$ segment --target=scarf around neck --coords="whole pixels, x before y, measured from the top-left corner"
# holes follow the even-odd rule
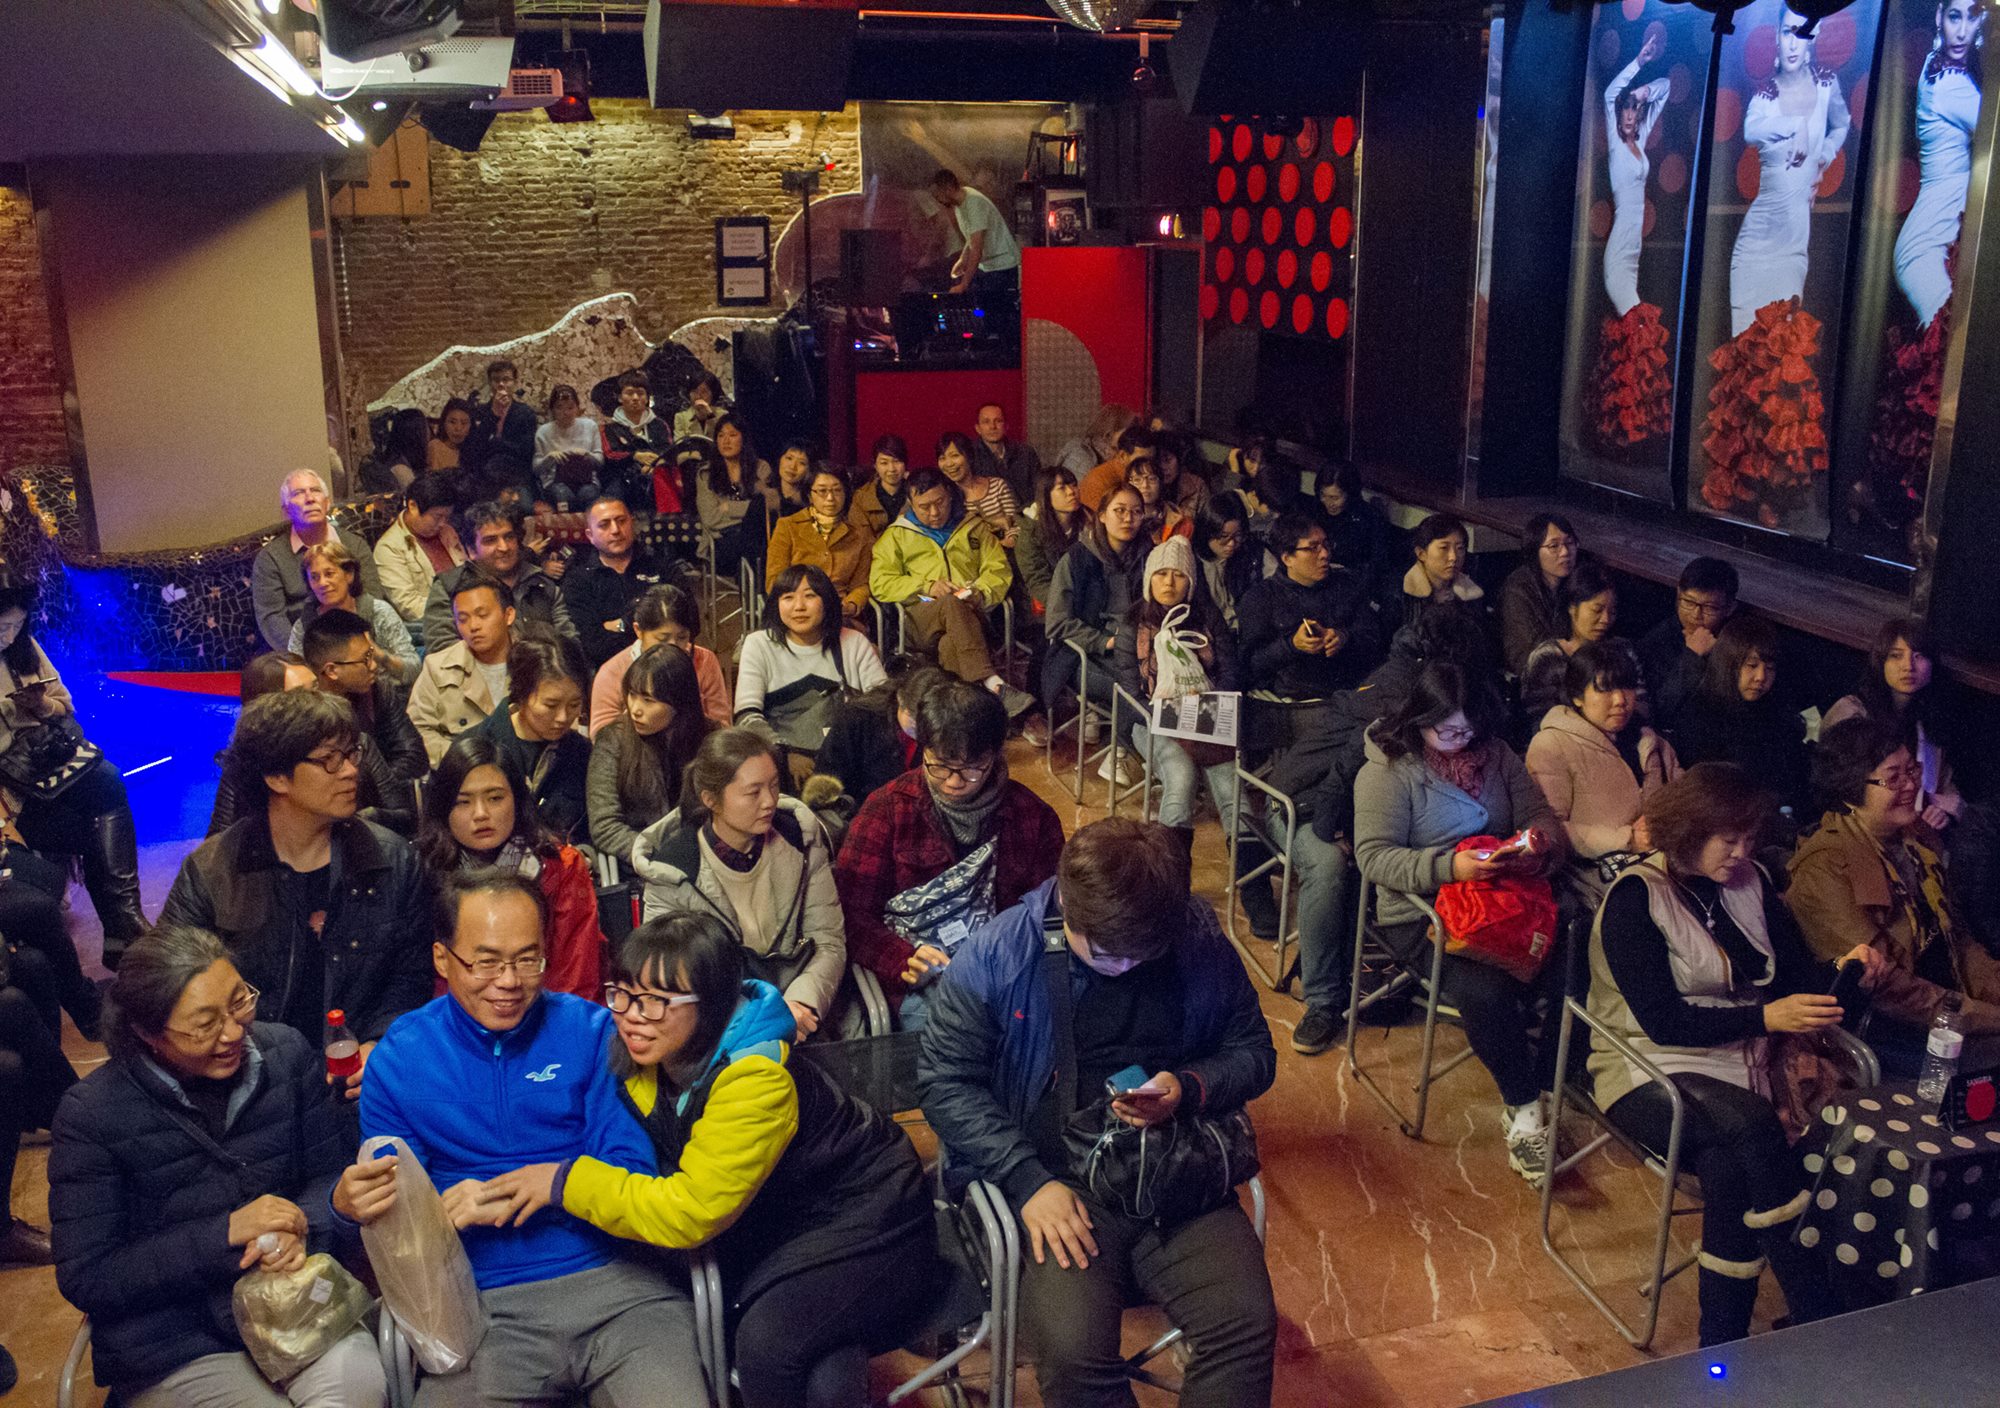
[[[1443,753],[1427,745],[1424,750],[1424,763],[1427,770],[1441,780],[1464,792],[1475,801],[1480,800],[1481,788],[1488,758],[1489,745],[1482,740],[1454,753]]]
[[[1001,801],[1009,777],[1004,758],[998,758],[980,791],[961,801],[948,801],[926,782],[932,805],[956,846],[962,850],[977,844],[986,837]]]

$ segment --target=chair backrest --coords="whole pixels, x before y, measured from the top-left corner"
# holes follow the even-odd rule
[[[793,1059],[816,1067],[844,1092],[889,1115],[918,1108],[917,1063],[922,1033],[914,1031],[899,1031],[883,1035],[858,1037],[840,1041],[804,1043],[794,1049]]]

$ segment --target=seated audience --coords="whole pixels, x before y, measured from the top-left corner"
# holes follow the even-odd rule
[[[462,468],[462,450],[471,432],[474,410],[472,403],[466,399],[454,397],[447,400],[441,410],[437,424],[437,436],[430,442],[426,465],[432,473]]]
[[[484,569],[459,576],[450,606],[460,639],[428,654],[409,699],[407,714],[424,742],[429,761],[435,766],[452,739],[474,727],[493,712],[507,696],[507,667],[516,618],[512,592],[504,581]]]
[[[543,899],[543,988],[593,1000],[599,996],[604,969],[606,939],[600,928],[593,871],[587,857],[542,823],[528,781],[514,756],[476,732],[453,743],[425,788],[422,823],[416,849],[434,886],[453,873],[495,867],[516,873],[535,886]]]
[[[54,1262],[49,1232],[15,1213],[13,1189],[19,1151],[24,1138],[53,1126],[60,1103],[79,1077],[62,1050],[60,1010],[55,1004],[53,976],[42,970],[33,951],[10,954],[0,946],[0,1266],[47,1266]],[[94,1010],[86,1039],[98,1040],[101,1028]],[[87,979],[95,1007],[101,1007],[102,996]],[[6,1392],[4,1373],[0,1373],[0,1395]]]
[[[589,766],[588,785],[590,840],[599,853],[627,862],[639,833],[672,811],[683,775],[702,741],[719,726],[703,714],[694,664],[685,651],[668,643],[651,647],[627,666],[623,687],[623,712],[594,736]]]
[[[843,619],[850,624],[858,622],[869,602],[869,578],[874,540],[872,531],[849,522],[850,496],[845,476],[830,466],[822,465],[810,470],[806,489],[807,507],[779,519],[772,530],[765,563],[765,592],[770,593],[781,575],[794,566],[817,568],[831,580],[840,597]]]
[[[429,419],[420,409],[404,408],[395,411],[391,417],[384,449],[377,462],[386,478],[374,492],[403,492],[428,471],[428,452],[431,436]]]
[[[766,517],[766,536],[778,521],[793,514],[808,511],[808,483],[816,458],[810,442],[796,438],[787,442],[780,456],[773,478],[775,493],[768,503]]]
[[[946,432],[939,437],[935,449],[938,470],[957,487],[964,501],[967,513],[983,522],[1003,548],[1012,549],[1015,545],[1020,516],[1019,502],[1004,478],[980,474],[975,467],[975,451],[970,437],[958,432]]]
[[[1567,690],[1568,662],[1584,644],[1607,642],[1617,621],[1618,603],[1615,583],[1593,559],[1580,562],[1562,580],[1557,592],[1558,630],[1531,650],[1520,672],[1520,713],[1530,733],[1550,710],[1561,706],[1569,697]]]
[[[1200,458],[1192,436],[1182,431],[1167,429],[1156,414],[1154,427],[1161,437],[1155,459],[1161,476],[1163,497],[1166,503],[1176,507],[1190,520],[1198,516],[1209,495],[1210,489],[1205,474],[1206,466]]]
[[[104,967],[115,970],[124,948],[149,926],[141,902],[136,834],[123,776],[108,758],[101,757],[53,797],[42,797],[30,789],[0,789],[0,825],[9,825],[23,845],[45,856],[79,858],[84,885],[102,927]],[[0,562],[0,756],[47,724],[68,727],[76,715],[74,698],[27,623],[39,600],[31,581]]]
[[[644,918],[691,911],[718,914],[745,950],[751,973],[779,988],[793,1012],[799,1042],[828,1022],[830,1036],[838,1029],[834,1005],[847,967],[844,932],[827,839],[820,821],[804,803],[781,794],[779,754],[770,742],[749,729],[731,728],[710,734],[687,771],[679,807],[642,832],[631,853],[633,871],[645,882]]]
[[[1240,494],[1226,489],[1205,498],[1190,537],[1202,575],[1204,591],[1221,612],[1231,631],[1241,632],[1240,604],[1243,598],[1274,567],[1274,559],[1249,532],[1250,513]]]
[[[599,481],[601,492],[622,498],[629,504],[661,513],[681,513],[689,509],[673,454],[679,435],[671,431],[665,421],[653,413],[651,386],[644,373],[629,370],[617,379],[619,407],[601,429],[602,476]]]
[[[603,490],[599,479],[605,463],[600,428],[594,419],[582,414],[581,398],[573,385],[559,384],[552,388],[549,401],[550,420],[540,425],[535,434],[532,467],[541,496],[563,512],[591,504]]]
[[[815,776],[837,782],[843,796],[858,804],[917,765],[916,718],[922,699],[952,679],[939,668],[919,664],[904,669],[899,676],[877,689],[848,696],[834,705],[826,739],[815,761]]]
[[[246,662],[239,672],[239,709],[268,694],[315,687],[315,675],[302,659],[287,652],[262,652]],[[234,822],[241,813],[241,799],[237,794],[228,750],[225,746],[214,757],[219,774],[216,793],[205,835],[213,836]],[[368,776],[367,758],[375,752],[371,747],[364,747],[359,788],[365,792]]]
[[[1901,729],[1892,721],[1853,717],[1823,732],[1812,762],[1814,789],[1826,811],[1791,859],[1787,900],[1810,948],[1823,959],[1834,959],[1857,944],[1869,945],[1882,961],[1870,988],[1871,1008],[1865,1035],[1891,1078],[1914,1079],[1921,1065],[1930,1023],[1948,1006],[1955,1007],[1970,1046],[1960,1065],[1981,1070],[2000,1054],[2000,964],[1958,914],[1949,894],[1937,837],[1921,816],[1922,771]]]
[[[1655,727],[1673,731],[1680,708],[1697,692],[1720,629],[1736,614],[1739,585],[1737,570],[1725,560],[1699,556],[1684,566],[1677,584],[1675,617],[1660,623],[1639,640],[1638,648],[1646,679],[1650,720]],[[1694,761],[1682,747],[1683,760]]]
[[[1035,606],[1045,609],[1050,598],[1056,566],[1069,549],[1094,522],[1094,517],[1079,505],[1075,475],[1058,466],[1042,474],[1037,484],[1032,513],[1021,521],[1015,549],[1015,563],[1023,585]]]
[[[1139,420],[1136,413],[1123,405],[1107,403],[1102,405],[1082,435],[1065,443],[1057,455],[1056,464],[1081,479],[1099,465],[1112,459],[1119,451],[1119,438]]]
[[[1261,698],[1292,703],[1319,701],[1358,683],[1378,657],[1376,628],[1366,595],[1367,586],[1357,573],[1332,566],[1325,531],[1303,513],[1287,513],[1277,518],[1271,537],[1282,571],[1254,584],[1239,600],[1244,683]]]
[[[1004,408],[997,403],[990,402],[980,406],[976,412],[973,469],[980,476],[1000,478],[1007,484],[1017,502],[1026,504],[1034,499],[1044,466],[1033,446],[1007,438],[1008,424]]]
[[[311,595],[293,625],[284,649],[289,653],[301,654],[306,631],[322,613],[338,610],[355,615],[367,624],[378,669],[397,684],[406,685],[414,681],[422,660],[400,616],[386,600],[361,592],[359,566],[343,544],[335,540],[309,546],[302,556]]]
[[[1732,761],[1761,780],[1796,827],[1810,816],[1809,755],[1803,720],[1778,689],[1780,652],[1777,629],[1762,618],[1743,614],[1727,620],[1708,651],[1698,684],[1679,709],[1668,733],[1684,766],[1706,761]]]
[[[372,554],[383,595],[405,623],[421,623],[431,585],[437,577],[466,562],[467,554],[451,521],[456,505],[453,482],[446,476],[425,474],[414,480],[405,492],[403,505],[395,520],[377,542]]]
[[[532,408],[519,399],[518,369],[506,358],[488,364],[486,375],[490,399],[474,411],[471,432],[461,450],[461,463],[474,477],[484,495],[495,495],[503,485],[520,484],[531,496],[534,490],[532,466],[535,457],[538,419]]]
[[[1700,1344],[1715,1345],[1746,1337],[1767,1257],[1796,1323],[1836,1313],[1821,1257],[1793,1236],[1807,1197],[1806,1175],[1762,1086],[1769,1034],[1807,1033],[1840,1023],[1843,1010],[1827,992],[1833,971],[1812,959],[1774,886],[1750,857],[1768,802],[1749,776],[1732,765],[1705,762],[1649,797],[1644,811],[1654,853],[1613,881],[1591,934],[1588,1007],[1593,1016],[1670,1077],[1685,1113],[1680,1145],[1681,1167],[1699,1177],[1703,1207],[1698,1270]],[[1665,1091],[1619,1052],[1592,1040],[1588,1060],[1595,1101],[1620,1130],[1664,1155],[1674,1106]],[[1865,945],[1846,954],[1879,969]]]
[[[609,1059],[624,1079],[624,1100],[651,1140],[662,1174],[636,1173],[600,1157],[533,1165],[489,1181],[502,1223],[556,1203],[570,1215],[619,1236],[661,1247],[713,1249],[732,1314],[732,1362],[745,1408],[796,1408],[870,1402],[868,1358],[899,1348],[931,1314],[942,1279],[929,1189],[916,1150],[893,1120],[846,1095],[812,1063],[790,1061],[793,1016],[773,986],[747,976],[743,948],[714,916],[692,912],[650,922],[621,944],[615,978],[605,992],[620,1038]]]
[[[1008,909],[1053,876],[1063,843],[1063,828],[1054,811],[1022,783],[1009,776],[1004,752],[1006,718],[991,696],[959,681],[944,681],[918,700],[913,714],[918,765],[867,795],[849,828],[834,869],[851,959],[875,973],[907,1029],[920,1024],[922,995],[964,940],[995,914]]]
[[[697,1351],[691,1303],[674,1278],[609,1235],[567,1215],[537,1215],[493,1227],[494,1194],[484,1182],[528,1164],[593,1158],[638,1174],[658,1171],[651,1143],[624,1110],[606,1055],[614,1034],[611,1014],[594,1002],[542,988],[546,959],[541,892],[515,872],[491,869],[450,874],[442,881],[432,962],[447,991],[401,1021],[378,1049],[360,1109],[363,1134],[400,1136],[444,1198],[471,1265],[487,1327],[469,1365],[454,1374],[425,1376],[417,1394],[423,1408],[498,1404],[552,1406],[582,1398],[663,1408],[704,1408],[710,1402]],[[396,1155],[350,1164],[333,1190],[332,1211],[349,1226],[376,1221],[396,1204]]]
[[[511,757],[527,781],[540,821],[563,842],[587,840],[587,780],[592,743],[579,726],[584,712],[584,693],[592,675],[579,647],[574,641],[537,629],[516,633],[506,656],[506,701],[465,732],[490,739],[498,751]]]
[[[878,437],[871,454],[872,478],[855,492],[849,514],[850,521],[856,528],[865,528],[878,540],[903,513],[908,499],[907,469],[908,453],[904,440],[892,433]]]
[[[694,437],[713,438],[713,431],[725,412],[722,388],[714,373],[702,372],[688,390],[688,405],[676,413],[674,420],[673,439],[678,440]]]
[[[1113,665],[1118,683],[1143,704],[1151,705],[1161,685],[1158,644],[1175,609],[1187,608],[1172,630],[1183,639],[1182,648],[1200,664],[1212,691],[1240,690],[1235,641],[1213,603],[1200,590],[1192,551],[1186,539],[1174,536],[1151,549],[1142,572],[1142,594],[1119,627]],[[1235,747],[1153,736],[1143,721],[1133,724],[1133,746],[1142,754],[1151,753],[1152,771],[1162,786],[1157,818],[1192,855],[1195,823],[1194,805],[1197,782],[1207,790],[1220,817],[1225,845],[1236,829],[1234,768],[1237,756]],[[1204,645],[1193,644],[1192,636],[1206,640]]]
[[[1569,702],[1546,710],[1524,756],[1527,770],[1562,823],[1568,843],[1572,887],[1592,909],[1612,877],[1609,867],[1621,859],[1652,850],[1643,811],[1645,800],[1680,775],[1681,768],[1672,746],[1644,723],[1640,708],[1643,686],[1636,655],[1625,642],[1589,642],[1566,658],[1565,692]]]
[[[478,568],[509,587],[513,605],[523,625],[542,624],[574,639],[580,635],[565,605],[556,579],[532,560],[525,549],[525,516],[519,507],[491,501],[475,504],[466,515],[473,538],[472,560],[437,577],[429,591],[423,619],[425,653],[446,650],[457,638],[453,604],[463,582],[471,579]]]
[[[1142,535],[1149,543],[1159,543],[1173,537],[1187,538],[1192,534],[1194,522],[1192,515],[1177,502],[1167,496],[1157,460],[1146,460],[1135,463],[1128,472],[1127,482],[1140,492],[1143,512]]]
[[[870,570],[869,589],[874,600],[903,607],[905,649],[934,655],[946,672],[995,692],[1013,717],[1026,712],[1034,699],[1006,684],[995,667],[985,632],[984,613],[998,608],[1012,587],[1012,571],[1000,542],[978,517],[966,511],[959,487],[937,470],[927,469],[910,476],[907,509],[877,538]]]
[[[1080,534],[1054,570],[1045,624],[1049,647],[1043,659],[1040,702],[1052,713],[1063,690],[1071,688],[1094,704],[1109,706],[1116,677],[1116,649],[1119,626],[1142,596],[1142,577],[1149,545],[1143,534],[1144,512],[1140,491],[1122,483],[1105,496],[1098,520]],[[1138,779],[1136,761],[1127,754],[1128,732],[1104,758],[1099,775],[1129,783]]]
[[[254,1021],[261,1000],[213,934],[166,924],[133,945],[109,996],[108,1061],[67,1094],[56,1116],[48,1175],[58,1287],[89,1319],[96,1380],[132,1408],[287,1403],[318,1408],[381,1408],[389,1399],[373,1331],[359,1325],[283,1386],[267,1381],[244,1346],[231,1305],[233,1288],[245,1271],[295,1272],[311,1253],[333,1250],[326,1198],[344,1158],[335,1108],[326,1098],[320,1044],[285,1025]]]
[[[1949,760],[1937,736],[1943,732],[1943,701],[1932,687],[1937,654],[1927,629],[1915,618],[1896,618],[1884,623],[1876,635],[1856,691],[1841,698],[1827,710],[1821,725],[1824,730],[1856,716],[1891,721],[1912,739],[1913,753],[1923,777],[1918,810],[1928,827],[1942,835],[1965,809]]]
[[[1501,589],[1500,609],[1503,659],[1508,672],[1517,676],[1524,674],[1530,653],[1543,641],[1560,636],[1569,625],[1556,600],[1562,584],[1580,562],[1580,541],[1566,516],[1541,512],[1528,520],[1523,536],[1523,562],[1508,575]]]
[[[1409,536],[1415,561],[1401,578],[1400,615],[1403,624],[1413,624],[1422,614],[1449,598],[1468,603],[1482,600],[1485,592],[1464,572],[1468,556],[1469,535],[1464,523],[1449,513],[1433,513],[1420,522]]]
[[[701,545],[712,557],[715,572],[725,578],[733,576],[742,562],[761,563],[765,539],[765,522],[773,496],[773,472],[768,462],[759,459],[746,428],[732,412],[715,424],[714,453],[697,477],[696,500]]]
[[[1187,857],[1162,827],[1114,817],[1083,828],[1064,848],[1057,874],[972,936],[934,990],[918,1068],[924,1114],[944,1151],[952,1180],[986,1179],[999,1186],[1025,1227],[1018,1310],[1044,1403],[1129,1403],[1131,1391],[1121,1349],[1122,1311],[1135,1290],[1167,1307],[1191,1348],[1181,1393],[1190,1404],[1250,1405],[1270,1402],[1277,1316],[1263,1247],[1232,1188],[1210,1209],[1165,1226],[1135,1217],[1113,1197],[1085,1190],[1064,1131],[1162,1125],[1182,1114],[1226,1117],[1269,1089],[1276,1066],[1270,1035],[1249,978],[1207,903],[1191,895]],[[1134,1064],[1150,1073],[1141,1093],[1109,1101],[1105,1082]]]
[[[720,661],[712,650],[695,643],[700,631],[699,607],[691,593],[670,583],[649,588],[631,609],[633,643],[599,667],[592,685],[589,728],[592,737],[622,713],[625,672],[639,655],[659,644],[671,644],[690,654],[699,686],[703,713],[720,727],[733,722],[733,700],[724,680]]]
[[[1331,562],[1353,573],[1375,595],[1386,578],[1392,578],[1397,569],[1397,537],[1379,508],[1365,498],[1359,473],[1351,462],[1340,460],[1316,475],[1314,497],[1306,512],[1326,531]]]
[[[1376,933],[1401,960],[1428,972],[1432,942],[1428,922],[1406,896],[1433,901],[1444,883],[1546,874],[1562,860],[1561,822],[1498,730],[1497,704],[1455,664],[1425,664],[1400,708],[1367,731],[1367,758],[1354,787],[1354,859],[1364,877],[1376,884]],[[1540,1096],[1553,1076],[1553,1042],[1539,1053],[1533,1036],[1536,999],[1561,983],[1562,955],[1548,956],[1539,982],[1531,986],[1498,967],[1465,955],[1446,953],[1442,963],[1443,998],[1458,1008],[1470,1047],[1500,1088],[1510,1168],[1537,1185],[1548,1175],[1552,1142]],[[1482,860],[1457,844],[1470,836],[1510,837],[1525,829],[1534,832],[1531,850]]]
[[[764,730],[802,763],[817,753],[825,738],[833,705],[845,691],[874,689],[888,679],[875,647],[861,631],[842,625],[841,600],[831,580],[817,567],[793,565],[774,579],[763,613],[763,631],[747,635],[742,642],[735,697],[735,724]]]
[[[1136,421],[1117,437],[1116,452],[1081,476],[1079,483],[1079,500],[1092,512],[1101,514],[1105,500],[1112,490],[1129,482],[1134,464],[1150,464],[1155,462],[1160,438],[1143,424]]]
[[[560,584],[561,598],[593,672],[633,643],[628,615],[634,603],[650,589],[667,581],[667,566],[646,549],[636,544],[633,515],[621,499],[604,495],[590,504],[586,517],[586,533],[592,549],[568,568]]]
[[[426,1001],[431,985],[420,940],[409,937],[408,920],[429,902],[425,877],[410,842],[356,815],[357,733],[352,709],[342,700],[309,689],[261,697],[245,708],[232,735],[228,758],[245,811],[224,831],[207,839],[183,861],[161,912],[160,924],[194,927],[220,936],[235,966],[258,992],[258,1019],[291,1027],[319,1048],[327,1011],[340,1008],[361,1045],[362,1064],[394,1019]],[[358,1070],[347,1082],[346,1097],[356,1098],[364,1073]]]
[[[323,478],[314,470],[300,469],[289,473],[281,483],[280,503],[289,527],[261,546],[251,566],[251,592],[254,617],[269,649],[286,650],[292,629],[310,597],[302,556],[309,546],[335,539],[360,566],[361,591],[374,598],[381,595],[372,554],[364,541],[331,523],[331,500]]]

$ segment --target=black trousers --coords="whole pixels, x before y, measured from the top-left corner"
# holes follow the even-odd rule
[[[1804,1205],[1805,1174],[1771,1103],[1753,1091],[1705,1075],[1683,1074],[1670,1077],[1683,1097],[1682,1165],[1697,1173],[1703,1201],[1700,1275],[1701,1343],[1708,1346],[1742,1338],[1749,1332],[1758,1276],[1766,1258],[1777,1275],[1795,1321],[1816,1319],[1836,1311],[1821,1262],[1791,1240]],[[1617,1100],[1605,1113],[1616,1126],[1649,1148],[1663,1154],[1669,1142],[1672,1109],[1666,1094],[1650,1081]]]
[[[913,1335],[943,1285],[932,1228],[925,1226],[890,1245],[785,1277],[756,1297],[741,1312],[735,1329],[733,1358],[744,1408],[867,1408],[869,1357],[901,1347]]]
[[[1459,1010],[1469,1045],[1497,1083],[1503,1102],[1511,1106],[1527,1105],[1552,1086],[1555,1051],[1553,1033],[1539,1043],[1532,1034],[1538,1002],[1559,992],[1565,958],[1559,951],[1548,955],[1535,984],[1524,983],[1494,965],[1448,953],[1444,956],[1440,979],[1445,999]],[[1399,959],[1427,975],[1432,952],[1426,920],[1377,927],[1377,934]]]
[[[21,986],[0,986],[0,1231],[5,1231],[13,1222],[9,1200],[20,1134],[50,1126],[59,1100],[77,1078],[61,1049],[59,1039],[45,1019],[46,1000]],[[32,952],[18,956],[30,960],[15,978],[31,987],[40,986],[45,967]]]
[[[1157,1303],[1184,1332],[1192,1353],[1180,1401],[1184,1408],[1256,1408],[1271,1401],[1277,1316],[1263,1248],[1239,1202],[1164,1230],[1108,1210],[1085,1198],[1100,1254],[1087,1268],[1062,1268],[1051,1254],[1039,1265],[1025,1245],[1019,1309],[1044,1403],[1051,1408],[1130,1408],[1136,1401],[1119,1352],[1123,1311],[1132,1304]]]

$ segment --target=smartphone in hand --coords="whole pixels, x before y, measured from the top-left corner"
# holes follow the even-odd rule
[[[1862,981],[1866,971],[1864,964],[1856,959],[1851,959],[1839,965],[1829,993],[1846,1013],[1852,1014],[1858,1005],[1866,1001],[1862,987]]]

